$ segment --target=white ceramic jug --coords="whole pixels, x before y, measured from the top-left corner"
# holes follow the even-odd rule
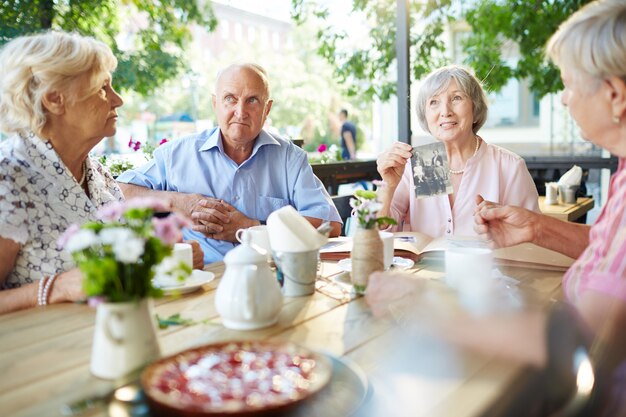
[[[280,287],[275,277],[267,263],[267,254],[255,250],[249,243],[248,235],[244,234],[242,244],[228,252],[224,259],[226,266],[224,274],[217,289],[215,300],[216,309],[222,318],[223,325],[228,328],[239,330],[251,330],[269,326],[276,323],[282,304],[282,295]]]
[[[92,374],[98,377],[108,379],[117,379],[142,366],[160,357],[160,351],[156,333],[151,304],[151,300],[145,299],[137,302],[127,302],[105,303],[98,305],[97,310],[90,367]]]

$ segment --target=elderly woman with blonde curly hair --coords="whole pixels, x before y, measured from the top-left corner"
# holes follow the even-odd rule
[[[112,73],[118,62],[107,45],[92,38],[58,32],[49,33],[17,38],[6,44],[0,52],[0,130],[13,136],[0,144],[0,313],[43,304],[77,300],[83,298],[81,273],[75,268],[70,255],[56,246],[57,239],[69,225],[94,220],[97,209],[107,203],[123,199],[123,195],[110,173],[96,161],[89,158],[88,153],[105,137],[115,135],[118,109],[124,103],[112,86]]]

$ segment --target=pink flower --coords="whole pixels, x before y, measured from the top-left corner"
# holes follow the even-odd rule
[[[184,227],[191,227],[192,223],[187,218],[182,216],[177,213],[171,213],[168,217],[162,218],[153,218],[152,222],[155,232],[155,236],[157,237],[165,243],[171,245],[177,242],[181,242],[183,237],[180,229]]]
[[[65,231],[58,239],[57,242],[57,246],[60,248],[64,248],[69,240],[70,240],[72,236],[80,230],[80,227],[76,224],[71,224]]]
[[[152,224],[154,228],[155,236],[167,245],[171,245],[182,240],[182,234],[175,221],[169,217],[163,218],[152,218]]]
[[[107,298],[103,296],[93,296],[88,298],[87,302],[88,306],[92,308],[96,308],[98,305],[107,301]]]
[[[129,139],[128,147],[131,148],[133,144],[133,140],[131,135],[130,137],[130,141]]]
[[[161,145],[168,142],[169,141],[165,138],[163,138],[159,143],[159,145]]]
[[[134,198],[127,200],[123,203],[124,209],[141,208],[148,208],[152,209],[156,212],[166,212],[171,210],[171,207],[166,203],[163,200],[151,197],[142,197],[140,198]]]
[[[96,216],[99,220],[106,221],[115,221],[120,219],[124,211],[124,202],[113,202],[104,206],[97,211]]]
[[[133,147],[134,150],[137,151],[139,150],[141,146],[141,142],[140,141],[136,141]]]
[[[326,151],[327,149],[327,145],[325,143],[321,143],[323,144],[320,144],[317,150],[321,153]]]

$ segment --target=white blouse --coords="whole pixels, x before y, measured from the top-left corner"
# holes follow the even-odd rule
[[[59,157],[49,141],[44,140],[31,133],[27,136],[16,135],[0,143],[0,237],[13,240],[21,245],[14,267],[0,289],[13,288],[39,280],[43,276],[62,272],[72,268],[74,264],[70,254],[57,247],[57,240],[72,223],[80,224],[96,220],[95,214],[98,208],[110,202],[122,200],[123,194],[110,173],[97,161],[87,158],[86,165],[86,177],[90,198],[86,194]]]

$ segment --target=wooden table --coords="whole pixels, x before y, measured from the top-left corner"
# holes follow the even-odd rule
[[[551,205],[545,204],[545,196],[539,196],[539,207],[542,213],[562,220],[573,222],[582,217],[594,207],[594,199],[590,197],[581,197],[577,199],[576,203],[572,204],[557,204]]]
[[[163,317],[179,313],[185,318],[206,322],[185,327],[177,326],[158,331],[162,354],[169,355],[188,348],[209,343],[238,339],[264,339],[294,342],[341,357],[349,357],[369,375],[374,393],[371,399],[372,415],[451,416],[457,417],[493,415],[504,399],[511,397],[512,389],[529,368],[484,356],[424,337],[409,346],[417,352],[408,368],[387,368],[386,363],[400,351],[393,331],[399,324],[391,320],[374,318],[363,298],[351,296],[340,281],[346,277],[335,262],[322,262],[318,289],[313,296],[285,299],[278,323],[270,328],[246,332],[224,329],[214,307],[214,295],[219,279],[207,284],[201,291],[178,298],[166,298],[156,301],[156,312]],[[3,416],[57,416],[63,405],[92,395],[109,391],[114,386],[111,381],[100,380],[90,375],[89,364],[95,316],[95,310],[83,304],[62,304],[35,308],[0,316],[0,408]],[[560,294],[561,272],[506,267],[501,269],[506,274],[521,280],[520,291],[531,294],[542,304]],[[444,298],[453,299],[456,295],[442,283],[443,266],[441,262],[422,260],[410,271],[430,289]],[[223,265],[218,263],[206,267],[221,276]],[[83,415],[107,415],[103,409],[96,409]]]

